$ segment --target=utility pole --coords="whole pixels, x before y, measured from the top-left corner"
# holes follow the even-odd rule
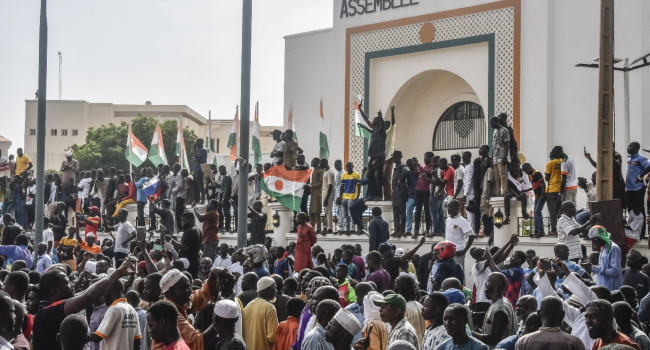
[[[36,184],[36,193],[38,194],[35,201],[35,248],[43,239],[43,231],[44,201],[42,197],[44,193],[44,177],[45,143],[46,106],[47,86],[47,55],[48,37],[47,14],[46,8],[47,4],[47,0],[41,0],[39,43],[39,64],[38,87],[37,135]],[[38,261],[38,257],[37,248],[34,251],[34,262]]]
[[[242,23],[242,44],[241,67],[241,94],[240,99],[241,110],[240,123],[241,127],[240,134],[239,157],[244,163],[240,162],[239,179],[238,211],[239,211],[237,227],[238,235],[238,247],[242,248],[247,246],[248,181],[249,149],[250,93],[251,69],[251,36],[252,14],[252,0],[243,0]]]
[[[613,157],[614,153],[613,136],[613,126],[614,121],[613,117],[614,97],[613,85],[614,59],[614,0],[601,0],[600,27],[598,94],[597,159],[597,181],[596,185],[597,201],[613,200]]]
[[[59,100],[63,99],[62,98],[62,55],[60,51],[58,52],[59,64]]]

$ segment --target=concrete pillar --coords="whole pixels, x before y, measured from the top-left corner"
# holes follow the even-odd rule
[[[510,224],[501,226],[501,228],[494,227],[494,239],[493,244],[499,247],[503,247],[507,242],[513,233],[518,233],[518,222],[521,215],[521,205],[519,201],[510,199]],[[494,213],[496,213],[500,209],[503,214],[505,220],[504,197],[494,197],[490,199],[490,204],[492,205]]]
[[[392,235],[394,229],[393,206],[391,201],[366,201],[366,205],[371,211],[373,207],[379,207],[382,211],[382,217],[389,225],[389,231]]]
[[[279,226],[274,228],[273,238],[274,240],[274,246],[287,246],[287,240],[286,236],[292,229],[293,225],[293,210],[290,209],[278,202],[273,202],[268,204],[273,212],[279,214]]]

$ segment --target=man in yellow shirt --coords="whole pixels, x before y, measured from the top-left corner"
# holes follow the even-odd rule
[[[341,196],[337,200],[337,205],[340,206],[341,212],[341,217],[338,218],[342,221],[343,233],[348,233],[352,231],[352,226],[350,223],[351,219],[349,211],[349,207],[357,198],[359,194],[360,188],[359,184],[361,180],[361,175],[354,171],[354,166],[352,162],[348,162],[346,165],[346,172],[341,175],[341,186],[340,190]]]
[[[277,292],[276,284],[273,278],[269,277],[263,277],[258,281],[257,286],[258,297],[249,303],[244,309],[242,316],[242,328],[244,341],[249,349],[262,350],[272,350],[275,342],[275,336],[278,325],[277,312],[271,301],[275,299]]]
[[[556,227],[559,214],[559,209],[561,202],[560,190],[561,188],[561,167],[562,159],[556,158],[551,154],[551,161],[547,163],[545,173],[545,179],[548,184],[546,197],[551,224],[551,231],[549,236],[557,236],[557,227]]]
[[[17,148],[17,156],[15,162],[15,172],[16,176],[19,176],[24,179],[26,176],[28,171],[32,169],[33,165],[30,158],[24,154],[22,148]]]

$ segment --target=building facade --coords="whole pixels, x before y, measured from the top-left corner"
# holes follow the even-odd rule
[[[59,169],[65,153],[74,144],[83,145],[89,128],[95,128],[111,123],[118,125],[122,122],[126,122],[141,115],[155,118],[159,116],[162,122],[168,119],[183,120],[183,127],[192,130],[201,138],[206,138],[208,125],[208,119],[185,105],[153,105],[149,103],[142,105],[121,105],[109,103],[92,103],[85,101],[49,100],[47,104],[45,169]],[[232,119],[212,119],[210,123],[219,163],[226,165],[230,151],[227,144],[233,121]],[[24,151],[31,159],[36,160],[36,150],[37,100],[26,100]],[[260,126],[260,141],[263,154],[263,161],[268,161],[274,142],[271,135],[271,131],[281,127],[267,126]],[[145,147],[149,146],[151,140],[141,140]],[[250,134],[252,135],[253,123],[250,122]],[[164,140],[164,142],[177,142],[173,140]]]
[[[558,144],[576,160],[579,175],[589,178],[594,169],[582,155],[585,149],[595,155],[598,105],[598,69],[575,67],[580,63],[590,63],[599,53],[600,1],[444,0],[429,1],[403,0],[333,0],[333,28],[285,37],[285,121],[291,105],[297,134],[318,133],[313,124],[319,99],[323,98],[326,127],[330,132],[331,157],[354,162],[358,170],[365,163],[363,139],[354,135],[354,107],[357,96],[363,96],[365,112],[372,119],[380,109],[388,119],[391,105],[396,107],[396,132],[395,149],[402,151],[405,157],[422,157],[426,150],[444,157],[467,150],[476,156],[478,145],[491,143],[492,131],[489,127],[489,117],[506,112],[522,152],[535,168],[543,170],[550,150]],[[630,61],[650,51],[650,35],[643,30],[650,20],[650,3],[642,0],[615,2],[616,57],[629,57]],[[650,67],[630,72],[630,140],[650,144],[650,100],[643,98],[650,90]],[[625,134],[623,72],[615,72],[615,131],[616,149],[625,155]],[[318,137],[299,139],[306,154],[318,154]]]

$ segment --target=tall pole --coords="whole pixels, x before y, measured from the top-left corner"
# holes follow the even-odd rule
[[[38,90],[37,136],[36,185],[36,192],[37,194],[35,204],[35,246],[42,242],[43,238],[44,201],[42,197],[44,194],[44,177],[45,145],[46,103],[46,95],[47,59],[48,31],[47,23],[46,0],[41,0],[40,24],[39,43],[39,67]],[[37,249],[35,249],[35,257],[34,261],[37,261],[38,257]]]
[[[630,60],[626,58],[624,62],[625,66],[625,70],[623,72],[623,92],[625,95],[625,147],[630,144],[630,66],[629,62]]]
[[[208,130],[207,135],[207,139],[205,144],[207,145],[207,155],[208,153],[207,162],[210,165],[212,160],[211,155],[212,157],[211,150],[212,135],[211,124],[211,110],[209,110]]]
[[[62,56],[61,52],[58,52],[59,64],[59,100],[63,99],[62,98]]]
[[[614,98],[613,82],[614,50],[614,0],[601,0],[600,29],[599,70],[598,104],[597,151],[597,184],[596,182],[597,201],[613,200],[613,154],[614,150],[613,139],[613,134],[614,120],[613,116]]]
[[[239,158],[245,160],[245,164],[240,164],[238,206],[239,213],[237,226],[238,232],[238,247],[247,247],[247,226],[248,180],[249,146],[250,96],[251,66],[251,35],[252,13],[252,0],[243,0],[242,23],[242,44],[241,67],[241,92],[240,101],[241,109],[240,122],[241,128],[240,133]]]

